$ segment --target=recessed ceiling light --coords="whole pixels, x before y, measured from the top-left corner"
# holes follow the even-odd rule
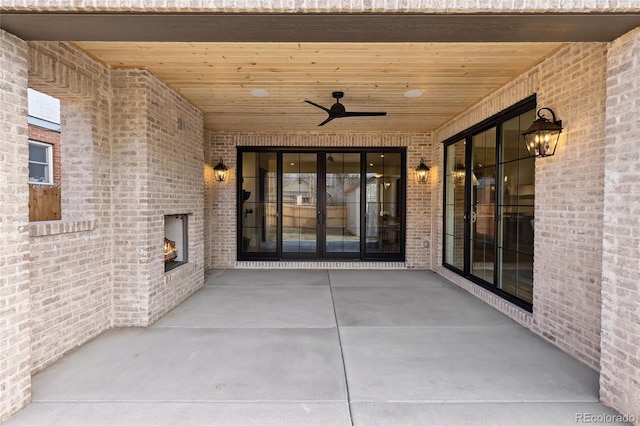
[[[251,91],[251,95],[255,97],[267,97],[269,96],[269,92],[267,90],[263,89],[255,89]]]
[[[415,89],[413,90],[409,90],[404,93],[404,96],[408,98],[414,98],[419,97],[423,95],[423,93],[421,90]]]

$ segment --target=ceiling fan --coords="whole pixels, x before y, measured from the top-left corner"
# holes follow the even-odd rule
[[[317,126],[322,126],[332,120],[336,118],[352,117],[367,116],[386,116],[386,112],[346,112],[344,105],[341,104],[339,100],[344,96],[344,92],[339,91],[332,92],[332,97],[336,99],[336,103],[335,103],[329,108],[327,108],[308,100],[304,101],[323,110],[328,113],[328,118]]]

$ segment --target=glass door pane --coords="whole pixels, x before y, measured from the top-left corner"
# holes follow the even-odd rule
[[[496,175],[495,158],[496,150],[496,128],[494,127],[472,137],[472,160],[470,194],[471,203],[470,218],[470,258],[471,274],[490,283],[494,283],[495,253],[495,217]]]
[[[324,201],[325,205],[324,214],[321,221],[324,225],[325,247],[325,254],[352,253],[360,253],[360,227],[361,217],[360,213],[361,177],[360,171],[361,157],[360,153],[325,153],[325,185]]]
[[[372,153],[366,154],[366,192],[365,196],[366,202],[365,227],[366,236],[365,253],[401,253],[403,238],[401,230],[403,217],[402,213],[404,206],[402,195],[402,159],[400,153]]]
[[[316,153],[282,153],[282,160],[283,167],[282,184],[282,253],[306,253],[314,255],[318,252],[317,247],[317,224],[323,220],[317,204],[318,178]]]
[[[277,247],[277,173],[277,164],[276,153],[270,152],[244,152],[242,156],[242,186],[239,202],[241,206],[240,213],[240,225],[242,235],[240,245],[240,253],[277,253]]]
[[[521,134],[535,118],[535,110],[530,110],[505,122],[502,126],[502,142],[504,155],[501,160],[500,191],[499,204],[501,223],[498,242],[499,268],[500,279],[497,285],[501,290],[529,304],[533,303],[533,270],[534,224],[535,177],[535,165],[534,158],[529,156],[522,141]]]
[[[444,262],[460,270],[464,270],[464,246],[465,224],[465,141],[461,140],[446,147],[445,192],[445,244]]]

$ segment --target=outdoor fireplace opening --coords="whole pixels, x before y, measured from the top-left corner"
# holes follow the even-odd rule
[[[186,214],[165,215],[164,232],[164,258],[165,272],[175,268],[183,264],[187,263],[188,251],[187,225],[188,215]]]

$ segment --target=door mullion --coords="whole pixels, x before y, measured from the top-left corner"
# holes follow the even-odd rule
[[[464,275],[469,276],[471,272],[471,250],[472,250],[470,238],[471,238],[471,228],[472,224],[471,217],[473,209],[472,200],[472,195],[471,191],[473,190],[472,183],[472,156],[473,154],[472,139],[469,135],[466,139],[465,148],[465,162],[464,166],[466,171],[464,178],[464,213],[465,217],[464,226]]]
[[[283,162],[282,158],[283,154],[282,152],[278,152],[276,157],[277,167],[277,224],[277,255],[278,259],[282,259],[283,253]]]
[[[365,256],[366,244],[366,215],[367,211],[366,190],[367,177],[366,174],[366,152],[361,152],[360,155],[360,259],[363,260]]]
[[[319,257],[324,258],[326,255],[326,219],[322,221],[322,217],[326,217],[326,154],[323,152],[318,152],[317,155],[316,168],[317,180],[316,196],[317,202],[316,209],[317,213],[316,228],[316,251]]]

